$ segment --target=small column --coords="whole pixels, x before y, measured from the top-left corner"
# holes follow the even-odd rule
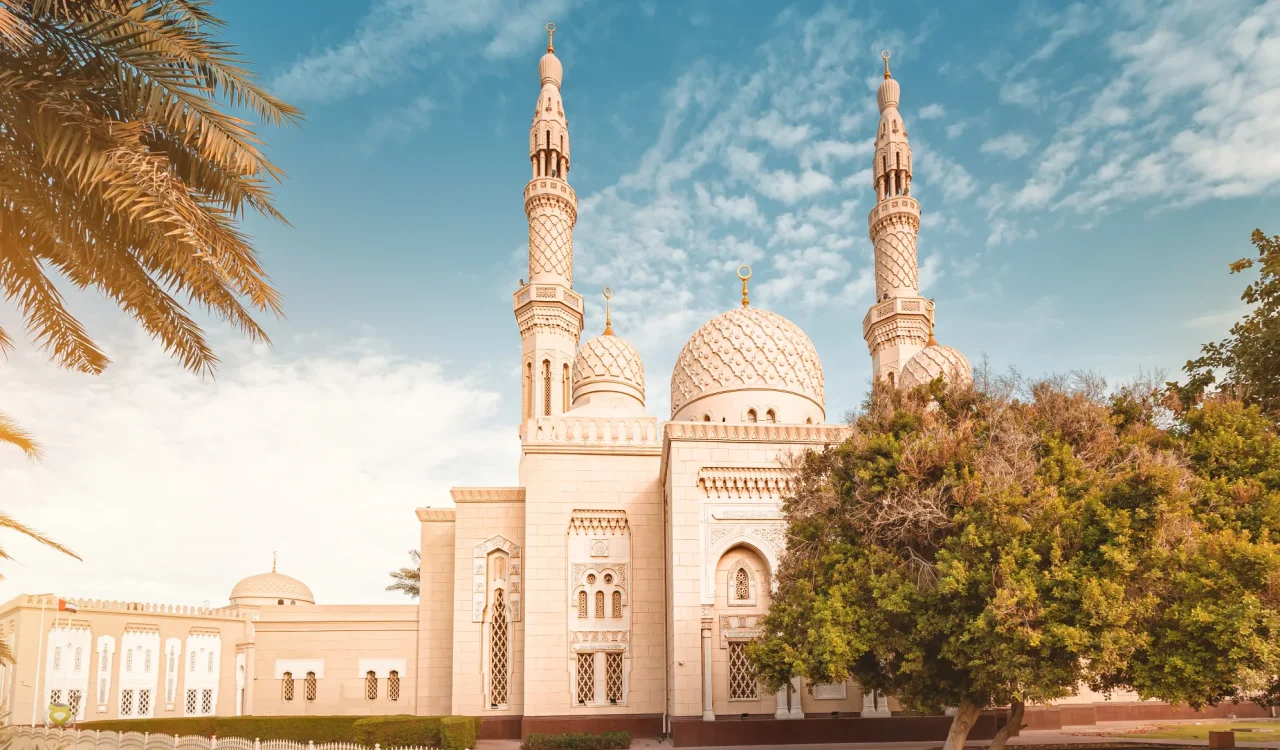
[[[860,715],[865,718],[870,717],[888,717],[892,715],[887,706],[887,702],[884,697],[871,690],[863,690],[863,707]]]
[[[777,705],[775,713],[775,719],[784,720],[789,718],[789,709],[791,686],[789,683],[776,693]]]
[[[702,623],[701,635],[702,647],[702,672],[703,694],[703,721],[715,721],[713,705],[711,625],[711,620],[703,618]]]
[[[791,681],[790,700],[790,719],[803,719],[805,716],[802,704],[801,681],[801,677],[794,677]]]

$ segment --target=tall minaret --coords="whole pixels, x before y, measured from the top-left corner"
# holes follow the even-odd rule
[[[928,344],[933,320],[933,303],[919,295],[916,241],[920,218],[919,204],[910,194],[912,167],[906,128],[898,109],[900,89],[898,83],[890,77],[887,51],[882,53],[885,66],[884,78],[877,95],[881,116],[876,140],[873,169],[876,204],[868,216],[870,238],[874,245],[876,289],[876,300],[863,320],[864,336],[873,358],[873,376],[895,382],[904,363]]]
[[[539,63],[541,87],[530,131],[530,155],[532,178],[524,190],[525,209],[529,224],[528,256],[529,280],[514,294],[514,309],[522,341],[522,391],[521,436],[532,418],[559,415],[570,408],[572,363],[583,327],[583,302],[581,296],[572,291],[572,234],[577,215],[576,195],[566,180],[570,165],[569,134],[561,100],[562,65],[554,53],[552,40],[555,26],[548,23],[548,50]]]

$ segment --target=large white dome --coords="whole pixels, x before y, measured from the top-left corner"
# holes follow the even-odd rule
[[[271,572],[250,576],[237,583],[230,594],[231,605],[243,605],[258,606],[301,603],[314,604],[314,597],[310,588],[297,579],[273,571]]]
[[[609,332],[589,339],[580,346],[573,364],[573,406],[576,408],[586,402],[608,397],[611,401],[632,399],[643,408],[645,395],[643,363],[636,349],[625,340]]]
[[[776,313],[750,307],[730,310],[710,320],[694,333],[680,352],[671,379],[672,419],[693,421],[819,423],[825,418],[823,375],[819,357],[810,340],[798,326]]]
[[[966,357],[955,349],[932,342],[909,359],[902,368],[899,378],[899,386],[907,390],[929,382],[941,376],[947,383],[964,382],[972,382],[972,369]]]

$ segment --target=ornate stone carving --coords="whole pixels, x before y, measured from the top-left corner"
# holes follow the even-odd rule
[[[780,499],[791,491],[791,477],[788,471],[780,467],[705,467],[699,471],[698,484],[708,496],[713,498]],[[749,516],[736,516],[742,519]],[[753,512],[768,512],[763,510]]]
[[[538,417],[533,420],[533,427],[525,437],[526,449],[540,445],[553,446],[577,446],[576,450],[586,452],[597,450],[605,452],[621,449],[641,449],[645,451],[656,451],[662,446],[656,418],[650,417],[578,417],[561,415],[553,417]]]
[[[605,539],[594,539],[591,543],[590,553],[592,557],[607,557],[609,553],[609,542]]]
[[[519,621],[521,616],[520,569],[519,563],[521,552],[520,546],[499,534],[473,546],[473,595],[472,622],[482,622],[487,593],[487,557],[490,552],[500,550],[507,553],[508,558],[507,581],[508,590],[507,601],[512,621]]]
[[[819,444],[841,442],[850,432],[844,425],[818,424],[738,424],[699,422],[667,422],[664,426],[666,438],[673,440],[706,441],[780,443],[796,443]]]
[[[540,193],[528,197],[525,205],[529,227],[529,272],[532,279],[548,273],[564,278],[567,285],[572,283],[573,226],[576,221],[576,210],[567,197]]]
[[[729,640],[753,640],[762,637],[763,632],[759,624],[764,615],[727,615],[721,614],[719,620],[720,648],[727,648]]]
[[[641,357],[631,344],[619,337],[612,335],[600,335],[583,342],[573,362],[573,377],[575,393],[583,385],[597,381],[621,382],[637,389],[642,397],[644,393],[644,375]]]
[[[570,519],[570,533],[591,533],[605,535],[616,535],[628,533],[629,529],[625,511],[619,510],[574,510]]]
[[[798,326],[780,315],[757,308],[737,308],[715,317],[694,333],[679,354],[671,379],[671,403],[673,416],[686,404],[706,395],[740,389],[778,390],[802,396],[824,408],[823,374],[820,360],[810,340]]]

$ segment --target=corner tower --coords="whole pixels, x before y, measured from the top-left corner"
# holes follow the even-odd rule
[[[571,407],[573,361],[583,326],[583,302],[581,296],[572,291],[573,258],[572,235],[577,216],[577,196],[566,180],[570,166],[569,133],[561,99],[562,65],[554,53],[553,38],[555,24],[548,24],[548,50],[538,63],[541,87],[530,130],[530,159],[533,177],[524,190],[524,203],[529,225],[528,250],[528,282],[514,293],[514,310],[522,341],[522,438],[530,419],[561,414]]]
[[[868,217],[869,233],[874,246],[876,290],[876,300],[863,320],[864,337],[872,355],[874,379],[887,378],[895,384],[906,361],[928,345],[933,322],[933,303],[919,295],[916,240],[920,221],[920,205],[910,194],[912,163],[905,124],[898,110],[900,90],[898,82],[890,77],[888,51],[882,53],[885,66],[884,79],[876,96],[881,115],[875,145],[873,180],[876,202]]]

